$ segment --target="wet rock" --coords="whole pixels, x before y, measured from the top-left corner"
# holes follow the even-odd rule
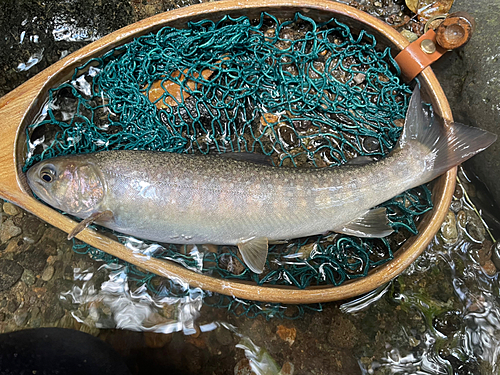
[[[21,279],[26,285],[31,286],[35,283],[36,279],[34,274],[31,270],[27,269],[24,269],[24,271],[21,277]]]
[[[171,334],[167,334],[151,332],[144,332],[143,337],[144,335],[144,340],[147,347],[152,348],[162,348],[172,340],[172,336]]]
[[[295,367],[294,367],[293,363],[286,361],[283,365],[280,372],[281,375],[293,375]]]
[[[0,259],[0,292],[10,289],[21,277],[23,272],[23,268],[17,263],[11,260],[4,259]]]
[[[28,250],[31,246],[31,244],[30,244],[20,237],[19,239],[9,241],[5,250],[4,249],[4,254],[15,254],[23,252]]]
[[[433,69],[446,95],[451,107],[455,121],[479,127],[498,134],[498,125],[500,121],[499,101],[500,95],[500,71],[498,67],[498,52],[500,48],[500,19],[498,15],[500,11],[500,3],[496,1],[482,0],[455,0],[452,11],[466,11],[476,19],[476,27],[471,39],[465,46],[446,54],[433,65]],[[500,142],[495,142],[492,146],[477,155],[467,162],[485,183],[491,191],[496,202],[500,202],[500,187],[496,172],[500,166]]]
[[[478,242],[483,242],[485,239],[486,232],[482,223],[478,220],[476,215],[472,216],[470,215],[469,217],[469,221],[466,226],[466,230],[469,236],[474,240]]]
[[[464,210],[459,210],[456,217],[458,223],[461,228],[465,228],[467,224],[467,215]]]
[[[458,214],[459,212],[462,208],[462,201],[460,200],[453,200],[450,205],[450,209],[454,212]]]
[[[232,333],[228,330],[224,328],[221,327],[216,330],[215,335],[216,333],[216,339],[219,344],[223,346],[231,345],[233,342],[233,338]]]
[[[486,262],[490,260],[492,256],[492,242],[487,240],[486,240],[481,244],[481,248],[478,252],[479,262],[482,267]]]
[[[14,259],[16,261],[22,266],[27,269],[31,270],[35,274],[40,274],[43,270],[45,268],[47,256],[44,247],[37,244],[34,247],[32,251],[15,254]]]
[[[55,297],[52,301],[48,303],[44,312],[43,313],[43,320],[48,323],[54,323],[60,320],[64,315],[64,310],[61,306],[59,302]]]
[[[295,341],[297,332],[295,328],[291,327],[291,328],[286,327],[282,325],[279,325],[277,329],[277,335],[291,346]]]
[[[14,320],[15,324],[19,327],[21,327],[25,325],[29,317],[29,311],[25,310],[21,311],[19,311],[14,314]]]
[[[23,216],[19,225],[23,230],[23,236],[28,242],[34,243],[38,242],[42,237],[47,227],[46,224],[35,216],[30,214],[27,214]]]
[[[246,358],[239,360],[234,369],[234,375],[253,375],[254,373],[252,369],[251,368],[249,360]]]
[[[53,277],[55,270],[53,266],[48,264],[42,273],[41,278],[42,280],[47,282],[48,281]]]
[[[493,276],[497,273],[497,269],[495,265],[492,260],[487,260],[483,266],[482,267],[485,273],[489,276]]]
[[[455,244],[458,238],[458,233],[455,214],[449,210],[441,226],[441,232],[443,240],[448,244]]]
[[[64,270],[64,271],[63,275],[64,279],[69,280],[73,280],[74,278],[74,274],[73,267],[72,267],[69,265],[67,265]]]
[[[21,212],[19,208],[13,204],[9,202],[5,202],[3,205],[3,211],[7,214],[11,216],[13,216],[17,215]]]
[[[14,313],[18,308],[20,304],[17,300],[16,298],[12,298],[14,299],[10,299],[7,303],[7,309],[10,313]]]
[[[460,329],[462,321],[462,317],[459,311],[447,311],[435,317],[433,321],[433,326],[439,331],[446,336],[450,336],[451,337],[454,333]]]
[[[0,243],[4,243],[11,239],[12,238],[17,236],[21,234],[22,232],[21,228],[17,227],[13,222],[12,219],[8,219],[0,225]]]

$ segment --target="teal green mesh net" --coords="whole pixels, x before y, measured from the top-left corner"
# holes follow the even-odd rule
[[[116,48],[76,69],[71,80],[49,91],[49,98],[38,120],[27,129],[28,152],[25,169],[40,160],[61,155],[117,149],[155,150],[164,152],[199,153],[253,152],[269,155],[275,165],[283,167],[327,167],[340,165],[359,155],[379,159],[388,153],[400,135],[410,94],[410,88],[400,81],[398,67],[391,56],[389,48],[378,48],[374,37],[363,31],[354,35],[348,27],[334,19],[320,24],[298,12],[293,19],[283,21],[266,12],[257,19],[223,17],[219,22],[205,21],[189,23],[184,30],[166,27]],[[236,246],[189,246],[171,245],[157,246],[116,234],[122,243],[133,241],[136,247],[152,256],[174,261],[190,269],[221,278],[253,281],[258,284],[290,285],[300,288],[316,285],[340,285],[348,280],[366,276],[368,271],[388,261],[410,234],[416,234],[417,217],[432,208],[430,190],[422,186],[406,192],[385,203],[395,233],[383,239],[364,239],[335,234],[296,239],[270,248],[265,272],[261,275],[253,274],[241,261]],[[280,315],[282,307],[234,300],[224,296],[215,296],[210,303],[249,315]],[[76,240],[74,250],[110,262],[118,260]],[[136,280],[156,291],[155,275],[144,273],[131,266],[130,273]],[[171,287],[171,293],[186,293]]]

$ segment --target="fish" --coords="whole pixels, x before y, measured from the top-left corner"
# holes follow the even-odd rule
[[[27,181],[33,193],[50,206],[82,219],[69,237],[76,235],[88,225],[94,223],[119,232],[139,238],[163,243],[188,244],[236,245],[247,267],[257,274],[263,273],[270,243],[296,238],[333,232],[368,238],[382,238],[392,233],[385,208],[376,206],[407,190],[430,181],[491,145],[496,139],[496,135],[481,129],[453,122],[447,132],[437,120],[423,109],[420,92],[417,87],[411,96],[401,136],[394,148],[385,158],[375,162],[366,162],[363,157],[351,164],[326,168],[297,168],[277,167],[230,157],[132,150],[114,150],[56,157],[39,162],[27,170]]]

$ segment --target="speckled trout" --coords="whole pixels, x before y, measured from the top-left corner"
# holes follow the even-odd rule
[[[84,219],[70,235],[75,235],[92,222],[122,233],[157,242],[184,244],[214,244],[237,245],[244,261],[253,272],[261,273],[265,265],[269,242],[325,233],[332,231],[363,237],[384,237],[393,232],[387,221],[385,208],[372,208],[407,190],[430,181],[447,170],[483,150],[496,140],[496,135],[483,130],[455,123],[448,132],[423,111],[419,91],[415,90],[410,102],[402,134],[396,146],[387,157],[378,162],[360,163],[333,168],[292,168],[276,167],[219,156],[191,155],[144,151],[107,151],[91,154],[68,156],[45,160],[31,167],[27,173],[28,183],[34,193],[48,204],[77,217]]]

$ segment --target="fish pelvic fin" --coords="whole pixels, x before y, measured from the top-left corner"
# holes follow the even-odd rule
[[[69,234],[68,233],[67,239],[70,240],[76,236],[91,224],[96,221],[107,221],[113,219],[113,214],[111,210],[107,210],[100,212],[95,212],[77,224]]]
[[[413,92],[409,105],[405,121],[403,132],[393,152],[410,147],[417,142],[424,146],[427,152],[425,159],[425,170],[423,174],[423,183],[430,181],[455,166],[465,161],[490,146],[496,140],[497,135],[482,129],[468,126],[458,123],[451,123],[448,129],[444,128],[436,116],[435,116],[423,110],[419,88],[417,87]]]
[[[264,268],[267,257],[268,251],[268,246],[269,240],[265,237],[259,237],[246,240],[244,240],[237,244],[239,250],[245,264],[249,267],[251,271],[258,274],[262,273]]]
[[[368,210],[365,214],[346,224],[342,228],[338,228],[333,231],[358,237],[371,238],[381,238],[390,235],[394,230],[389,224],[387,217],[387,212],[385,207],[379,207]]]

